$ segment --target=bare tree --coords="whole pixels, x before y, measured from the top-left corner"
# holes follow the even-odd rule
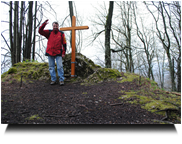
[[[128,2],[123,1],[125,2],[116,2],[117,5],[120,9],[120,13],[119,17],[121,20],[119,26],[114,25],[113,30],[121,35],[126,39],[124,41],[120,39],[118,40],[116,40],[114,34],[112,37],[114,41],[119,47],[119,49],[112,49],[111,48],[112,52],[123,52],[124,55],[126,59],[125,66],[126,71],[133,72],[134,72],[134,67],[132,55],[131,37],[132,23],[132,3],[134,2]]]
[[[170,35],[170,31],[171,29],[174,36],[177,41],[176,42],[178,43],[177,37],[175,37],[175,32],[172,25],[171,18],[167,10],[166,9],[166,4],[163,2],[160,1],[155,3],[153,1],[152,4],[158,11],[158,16],[157,18],[154,14],[150,9],[147,3],[145,1],[145,4],[148,10],[152,15],[155,21],[157,31],[157,35],[163,45],[164,50],[165,49],[167,56],[169,65],[171,80],[172,87],[172,91],[176,91],[175,76],[175,74],[173,62],[171,55],[172,55],[171,50],[171,42]],[[163,32],[160,30],[159,25],[159,17],[161,17],[163,26]],[[179,69],[181,66],[180,65],[179,59],[181,59],[181,55],[179,54],[178,60],[179,64]],[[181,13],[177,7],[176,11],[174,11],[172,12]],[[178,45],[179,52],[180,50],[181,52],[181,47],[180,49]],[[169,25],[167,25],[167,21],[169,21]],[[181,78],[178,75],[179,79],[178,82]],[[179,26],[180,24],[180,18],[179,20]],[[169,12],[171,12],[170,10],[169,8]],[[180,86],[180,81],[179,84]],[[167,5],[169,5],[168,3]],[[170,30],[169,28],[170,26]],[[181,70],[177,70],[179,71]]]
[[[19,37],[18,32],[18,10],[19,2],[17,1],[15,1],[14,6],[14,29],[13,44],[13,62],[16,63],[17,63],[17,55],[18,41],[17,42],[18,38],[18,35]]]
[[[140,29],[138,25],[137,20],[136,11],[135,13],[136,8],[134,4],[133,3],[133,8],[134,16],[136,27],[137,35],[140,40],[143,44],[143,46],[146,56],[148,64],[148,72],[147,77],[149,78],[153,77],[152,78],[154,81],[154,77],[152,67],[152,61],[154,57],[155,46],[151,44],[152,37],[149,33],[151,32],[147,32],[146,28],[144,26],[142,18],[141,20],[142,32]]]
[[[161,2],[166,14],[167,14],[168,19],[170,28],[175,39],[175,42],[177,46],[177,49],[178,51],[176,56],[174,56],[175,61],[176,59],[177,65],[177,91],[180,92],[181,92],[181,6],[179,2],[180,1],[174,1],[171,3],[167,3]],[[173,21],[173,17],[174,15],[175,19]],[[168,11],[167,9],[166,7],[168,7]]]
[[[35,43],[36,37],[36,26],[37,12],[37,1],[35,1],[35,8],[34,21],[34,29],[33,33],[34,31],[33,36],[33,47],[32,56],[32,60],[35,60],[35,47],[36,41]]]
[[[11,58],[11,62],[13,66],[15,62],[14,61],[14,57],[13,44],[13,39],[12,26],[12,1],[10,1],[10,5],[9,16],[9,30],[10,40],[10,44]]]
[[[31,60],[31,50],[32,42],[31,44],[32,40],[32,30],[33,16],[33,1],[29,1],[29,5],[28,16],[28,23],[26,27],[27,38],[26,39],[26,44],[24,52],[24,58],[22,59],[27,60]]]
[[[110,43],[110,34],[112,22],[113,11],[114,3],[115,2],[111,1],[109,3],[109,9],[108,14],[106,18],[105,33],[105,67],[107,68],[111,68],[111,58]]]

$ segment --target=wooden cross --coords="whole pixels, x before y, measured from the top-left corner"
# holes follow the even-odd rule
[[[60,28],[61,31],[67,31],[71,30],[72,32],[72,50],[71,65],[71,77],[74,78],[75,76],[75,62],[76,64],[75,59],[75,46],[76,36],[76,32],[74,31],[78,30],[87,29],[90,27],[86,26],[76,26],[76,17],[74,16],[72,16],[72,27],[70,27]]]

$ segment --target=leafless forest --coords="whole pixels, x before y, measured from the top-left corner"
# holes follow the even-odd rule
[[[107,68],[113,68],[123,72],[127,72],[136,73],[158,82],[158,85],[162,88],[180,92],[181,90],[181,2],[179,1],[166,2],[160,1],[151,2],[123,1],[111,1],[109,2],[103,2],[96,5],[86,5],[89,7],[93,7],[94,10],[92,17],[89,17],[89,36],[85,37],[81,31],[77,31],[76,48],[78,52],[82,52],[82,49],[84,49],[83,40],[86,41],[88,47],[93,47],[98,50],[95,55],[95,63]],[[32,61],[45,62],[47,58],[44,55],[46,47],[46,39],[38,34],[38,28],[44,21],[50,17],[52,17],[59,22],[59,27],[66,27],[71,26],[71,16],[75,15],[77,18],[77,25],[82,25],[82,23],[86,17],[82,18],[82,13],[79,13],[77,2],[68,2],[64,6],[67,10],[67,14],[58,18],[59,15],[51,1],[20,1],[22,2],[14,1],[1,1],[1,7],[5,7],[6,19],[1,18],[1,24],[5,24],[8,25],[8,29],[3,27],[1,29],[1,74],[7,70],[16,63],[26,61]],[[70,45],[71,34],[66,34],[68,46],[67,54],[71,52]],[[104,61],[99,55],[104,54]]]

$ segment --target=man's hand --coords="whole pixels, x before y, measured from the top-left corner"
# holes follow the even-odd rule
[[[62,58],[66,57],[65,56],[65,54],[62,54]]]
[[[44,23],[47,25],[49,20],[48,18]]]

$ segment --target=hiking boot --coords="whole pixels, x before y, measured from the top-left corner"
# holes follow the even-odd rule
[[[64,81],[60,81],[60,86],[63,86],[64,85]]]
[[[55,85],[57,83],[55,81],[51,81],[50,85]]]

